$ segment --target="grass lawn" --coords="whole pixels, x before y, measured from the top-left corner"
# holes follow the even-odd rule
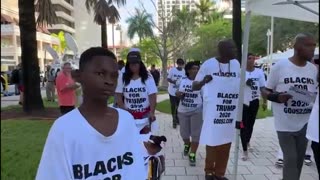
[[[6,180],[34,180],[40,159],[43,147],[49,130],[51,126],[53,121],[48,121],[40,120],[42,121],[32,120],[7,120],[1,121],[1,179]]]
[[[161,112],[169,114],[171,114],[170,103],[169,99],[166,100],[158,103],[157,102],[157,106],[156,109]],[[270,110],[263,111],[261,107],[260,105],[260,107],[257,115],[257,119],[260,119],[272,116],[272,111]]]

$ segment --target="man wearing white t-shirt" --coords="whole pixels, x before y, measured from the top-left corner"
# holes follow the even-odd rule
[[[298,34],[295,39],[294,46],[294,54],[291,58],[278,61],[271,69],[268,79],[266,89],[263,94],[268,100],[272,101],[274,120],[275,118],[275,126],[278,136],[280,146],[283,152],[284,159],[283,176],[283,180],[299,180],[300,178],[304,158],[307,144],[306,131],[308,122],[312,107],[309,103],[299,100],[298,97],[293,97],[287,93],[291,87],[295,87],[312,92],[316,92],[317,80],[317,70],[315,66],[308,61],[312,59],[316,45],[314,38],[308,34]]]
[[[147,177],[143,158],[144,154],[143,145],[147,148],[149,154],[156,154],[160,149],[155,147],[149,142],[142,142],[133,118],[129,113],[123,110],[110,107],[109,108],[105,100],[114,95],[117,83],[118,71],[115,55],[109,50],[99,47],[94,47],[83,52],[80,58],[80,69],[73,73],[74,79],[82,85],[83,95],[83,102],[80,107],[72,111],[57,119],[52,126],[48,135],[44,148],[36,177],[36,180],[74,180],[78,179],[95,180],[99,179],[108,180],[145,180]],[[130,140],[125,141],[129,136]]]
[[[203,90],[203,124],[199,143],[206,146],[205,173],[205,180],[226,180],[225,174],[228,162],[231,145],[235,135],[235,126],[237,107],[236,109],[237,100],[239,95],[240,71],[240,63],[235,59],[236,55],[236,46],[232,40],[224,40],[219,42],[218,49],[219,57],[206,60],[201,66],[199,71],[192,86],[192,91]]]
[[[179,58],[176,62],[177,63],[177,67],[174,67],[169,70],[167,79],[169,83],[168,90],[169,95],[170,99],[171,108],[171,112],[173,120],[173,128],[176,128],[179,123],[179,120],[177,115],[177,111],[179,104],[179,99],[180,98],[176,97],[176,92],[179,86],[181,79],[185,77],[185,71],[183,68],[185,63],[183,59]]]

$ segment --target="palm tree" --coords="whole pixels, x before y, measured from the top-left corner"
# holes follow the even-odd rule
[[[126,22],[129,24],[128,29],[128,35],[130,39],[133,39],[136,34],[138,35],[139,39],[139,43],[141,43],[142,39],[152,36],[153,33],[152,28],[151,15],[147,13],[144,11],[140,11],[140,10],[136,8],[135,11],[135,15],[127,19]]]
[[[107,37],[107,22],[113,23],[113,24],[119,21],[120,19],[120,15],[117,9],[114,5],[115,2],[118,6],[126,5],[126,0],[86,0],[85,3],[88,12],[90,13],[93,8],[94,12],[94,22],[101,26],[101,46],[104,47],[108,48]]]
[[[35,6],[35,0],[18,0],[19,16],[20,39],[21,43],[21,57],[23,73],[23,80],[25,88],[23,106],[24,111],[29,113],[45,109],[44,108],[43,103],[41,95],[40,84],[40,71],[38,59],[37,45],[36,34],[36,25],[44,27],[53,24],[58,21],[55,12],[50,0],[38,0]],[[36,10],[39,13],[36,24],[35,14]]]
[[[200,16],[201,20],[200,21],[202,24],[206,22],[206,19],[210,11],[214,4],[212,4],[214,3],[210,1],[212,0],[200,0],[199,3],[197,3],[195,4],[198,10],[198,12]]]

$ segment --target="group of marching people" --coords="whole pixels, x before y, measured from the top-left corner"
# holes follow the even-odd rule
[[[79,69],[72,71],[72,76],[75,85],[81,85],[83,97],[81,106],[70,111],[55,121],[49,132],[36,177],[37,180],[76,179],[131,180],[158,180],[164,169],[164,157],[161,152],[162,145],[167,139],[163,136],[154,136],[159,129],[155,113],[158,90],[154,78],[143,63],[139,49],[132,48],[127,56],[127,62],[117,62],[115,55],[109,50],[95,46],[83,52],[80,58]],[[217,47],[218,56],[208,59],[202,64],[195,61],[185,63],[183,59],[176,60],[177,66],[169,70],[167,79],[169,83],[168,92],[170,97],[173,129],[180,125],[180,133],[184,143],[183,154],[189,157],[190,166],[196,166],[196,155],[199,144],[206,146],[205,170],[205,180],[228,180],[225,176],[231,145],[235,137],[240,81],[240,64],[236,57],[236,48],[232,40],[221,40]],[[254,67],[254,56],[249,53],[246,74],[246,79],[241,130],[241,138],[243,150],[243,160],[247,160],[249,156],[250,142],[261,96],[265,99],[262,103],[262,108],[266,110],[266,99],[272,102],[275,125],[283,155],[283,180],[299,180],[308,140],[312,141],[312,147],[317,167],[319,172],[319,124],[318,95],[313,110],[311,103],[302,102],[287,92],[292,87],[301,87],[310,92],[317,92],[318,80],[316,67],[307,61],[313,57],[315,45],[314,39],[309,34],[299,34],[294,41],[295,53],[293,57],[278,62],[272,67],[267,83],[262,71]],[[115,98],[114,107],[108,106],[107,100],[111,97]]]
[[[315,41],[311,35],[305,33],[296,35],[294,46],[295,52],[293,57],[279,61],[272,67],[267,83],[263,71],[255,66],[255,57],[249,53],[247,57],[246,80],[244,87],[243,115],[240,133],[243,152],[242,160],[246,161],[249,157],[249,152],[253,150],[250,143],[256,118],[260,104],[264,111],[267,107],[267,100],[272,101],[272,108],[275,121],[275,127],[279,140],[280,146],[277,165],[283,167],[283,180],[299,180],[303,163],[311,165],[311,148],[319,174],[319,134],[318,84],[317,69],[315,65],[310,62],[314,55]],[[235,47],[233,42],[226,40],[218,44],[219,57],[206,60],[201,66],[196,62],[190,62],[185,65],[182,59],[177,60],[177,66],[169,70],[168,79],[169,84],[168,91],[170,98],[172,117],[172,126],[175,130],[180,124],[180,133],[184,143],[183,154],[189,157],[190,166],[196,165],[196,153],[199,143],[206,146],[205,173],[206,180],[222,180],[227,179],[225,175],[231,144],[235,136],[235,126],[240,77],[240,64],[235,58]],[[296,87],[313,93],[313,103],[306,102],[288,93],[291,87]]]

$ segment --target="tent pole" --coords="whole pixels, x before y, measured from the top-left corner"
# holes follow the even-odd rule
[[[274,42],[273,44],[274,40],[273,42],[274,38],[274,18],[272,15],[271,20],[271,34],[270,38],[271,36],[270,43],[270,57],[269,62],[268,75],[269,75],[272,64],[273,58],[272,56],[274,51],[273,50],[273,46]]]
[[[237,110],[236,135],[235,150],[234,161],[233,174],[234,178],[232,179],[236,180],[237,178],[238,164],[239,151],[240,137],[240,126],[237,126],[241,123],[242,119],[243,109],[244,89],[245,79],[247,62],[248,46],[249,41],[250,23],[251,15],[251,11],[247,11],[246,13],[245,22],[245,27],[243,37],[243,46],[241,66],[240,83],[239,97],[238,101]]]

